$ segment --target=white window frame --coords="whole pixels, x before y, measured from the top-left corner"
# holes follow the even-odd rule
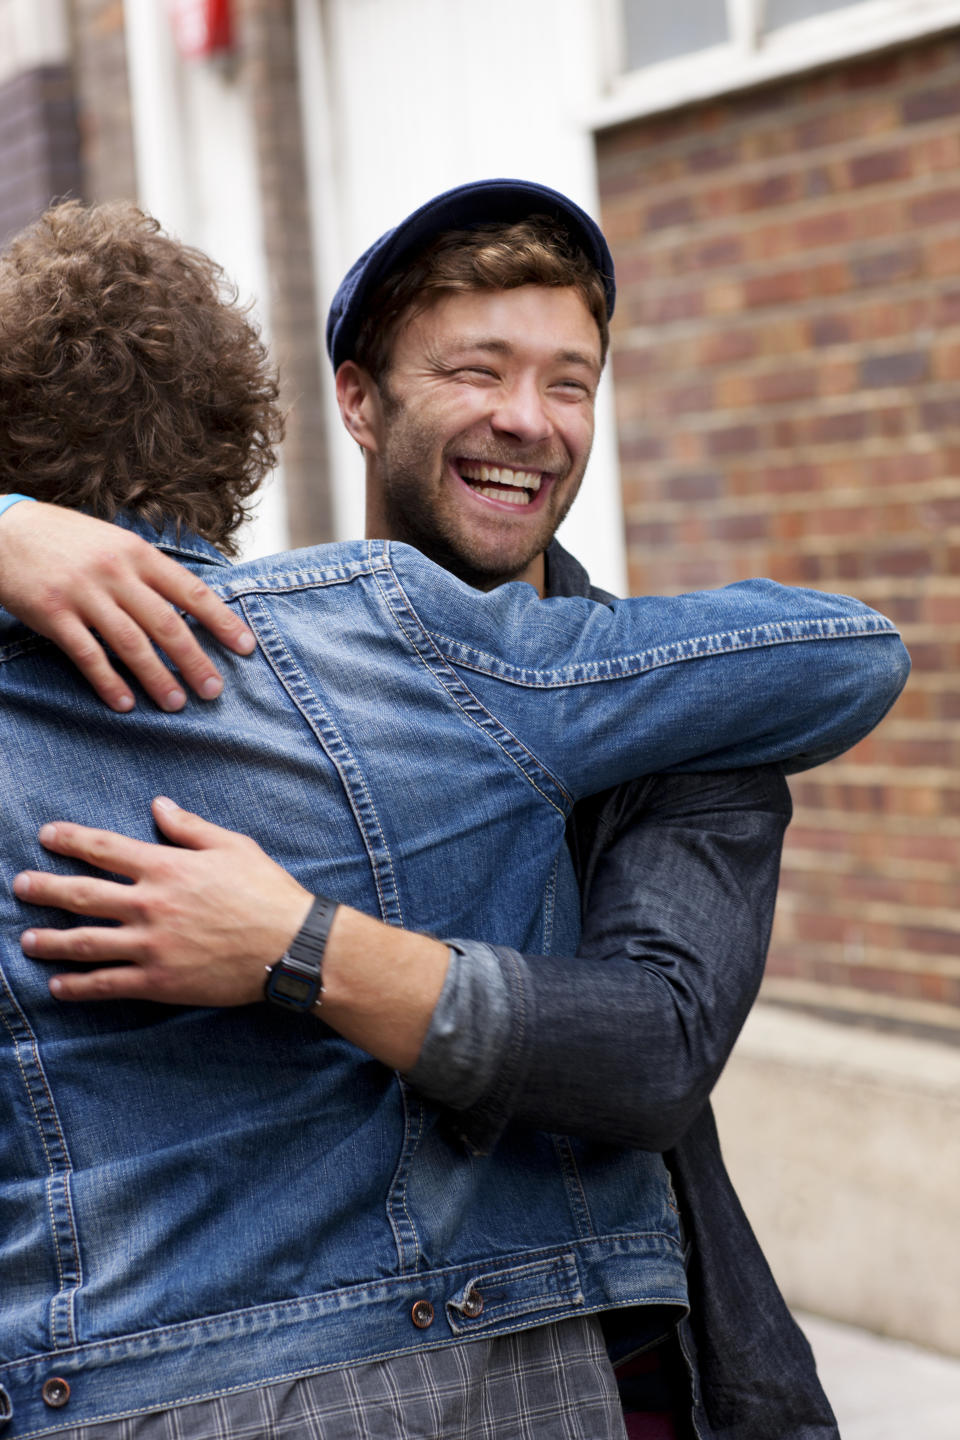
[[[765,0],[726,0],[731,39],[723,44],[625,72],[625,41],[622,0],[603,0],[603,40],[607,86],[587,120],[592,129],[600,129],[697,101],[911,41],[960,25],[960,0],[855,0],[843,7],[764,33]]]

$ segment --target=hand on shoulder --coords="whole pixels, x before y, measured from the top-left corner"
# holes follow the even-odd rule
[[[185,685],[203,699],[214,699],[222,690],[222,678],[178,612],[182,611],[199,621],[218,641],[239,654],[251,653],[255,641],[238,616],[198,577],[134,533],[73,510],[41,503],[19,503],[0,514],[0,603],[17,618],[58,645],[69,656],[106,704],[120,712],[132,709],[136,699],[129,684],[114,667],[104,647],[112,649],[159,707],[172,712],[186,704]],[[180,674],[172,674],[154,649],[159,647]]]

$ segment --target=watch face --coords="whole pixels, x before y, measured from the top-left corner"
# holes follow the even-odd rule
[[[278,969],[273,972],[269,986],[271,997],[299,1008],[308,1008],[313,1002],[317,989],[316,982],[302,977],[284,969]]]

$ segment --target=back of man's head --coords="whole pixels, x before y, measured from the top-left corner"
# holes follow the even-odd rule
[[[111,519],[123,507],[159,526],[167,519],[185,524],[230,554],[235,548],[230,537],[246,516],[248,502],[276,461],[274,448],[282,433],[276,378],[256,329],[228,289],[222,270],[205,255],[162,234],[159,224],[126,201],[91,207],[72,201],[54,207],[12,241],[0,259],[0,491],[15,491]]]

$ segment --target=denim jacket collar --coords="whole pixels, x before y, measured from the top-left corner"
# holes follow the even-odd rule
[[[180,522],[170,519],[165,520],[160,528],[144,518],[124,509],[118,512],[113,522],[117,526],[140,536],[166,553],[196,562],[228,568],[231,562],[208,541]]]

